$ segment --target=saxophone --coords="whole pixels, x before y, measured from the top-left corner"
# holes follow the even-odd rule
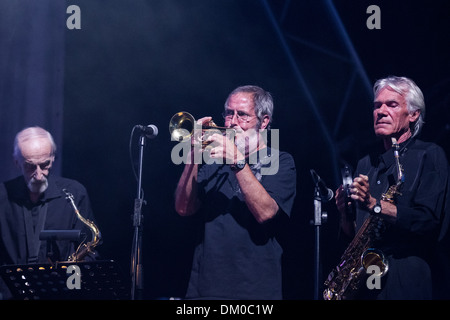
[[[77,262],[82,261],[89,253],[95,254],[94,248],[98,245],[101,239],[101,234],[97,226],[93,222],[88,219],[85,219],[80,213],[74,202],[74,197],[67,189],[63,189],[63,191],[66,195],[66,198],[72,206],[76,214],[77,218],[87,226],[91,230],[92,236],[92,240],[87,243],[81,243],[76,250],[68,259],[68,261],[73,262]]]
[[[340,262],[329,274],[326,281],[324,282],[325,288],[323,295],[324,300],[337,300],[348,299],[354,296],[360,288],[361,281],[366,273],[367,268],[372,265],[378,266],[380,271],[380,277],[385,275],[388,271],[389,265],[382,251],[373,247],[374,243],[384,231],[386,227],[384,220],[380,216],[371,214],[364,222],[352,241],[346,249],[341,257]],[[381,200],[394,203],[397,196],[401,195],[399,190],[404,180],[403,170],[399,161],[399,146],[395,138],[391,138],[397,172],[397,180],[396,184],[391,185],[386,192],[382,194]]]

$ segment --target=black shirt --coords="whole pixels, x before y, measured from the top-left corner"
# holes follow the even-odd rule
[[[376,244],[377,248],[382,250],[388,257],[389,271],[382,279],[381,290],[374,290],[365,293],[374,298],[383,299],[432,299],[432,263],[440,234],[445,233],[448,226],[442,224],[445,214],[445,201],[448,196],[448,164],[444,151],[436,144],[410,139],[400,145],[399,160],[403,170],[405,180],[400,189],[401,195],[396,196],[397,217],[395,223],[388,225],[380,240]],[[382,193],[386,192],[389,186],[396,182],[397,174],[394,157],[393,148],[381,154],[375,153],[367,156],[359,161],[355,175],[363,174],[368,176],[371,195],[377,199],[381,198]],[[357,207],[357,225],[359,228],[368,215],[367,210]]]
[[[277,239],[281,219],[290,215],[296,191],[296,173],[293,158],[288,153],[280,152],[278,159],[272,155],[270,164],[265,166],[278,165],[278,172],[273,175],[260,175],[257,169],[253,168],[255,176],[260,177],[260,182],[269,194],[277,203],[280,210],[275,218],[260,225],[246,206],[236,178],[229,165],[220,164],[203,165],[199,171],[198,178],[199,191],[203,205],[202,210],[199,214],[203,214],[204,226],[199,245],[196,247],[188,290],[186,298],[195,299],[282,299],[281,260],[282,248]]]

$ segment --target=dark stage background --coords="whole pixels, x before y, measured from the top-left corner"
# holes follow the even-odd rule
[[[450,104],[450,25],[448,1],[368,1],[196,0],[124,0],[18,1],[0,0],[0,122],[2,155],[0,176],[4,181],[17,174],[10,159],[12,140],[16,132],[25,126],[38,124],[53,132],[59,147],[57,172],[81,182],[87,187],[104,241],[99,248],[104,258],[117,260],[128,275],[133,231],[131,218],[138,185],[132,168],[137,166],[138,135],[131,136],[132,126],[154,124],[160,129],[157,138],[147,141],[144,152],[143,187],[146,203],[144,207],[144,261],[145,299],[183,297],[186,288],[198,221],[194,218],[180,218],[173,210],[173,193],[183,166],[173,165],[170,155],[174,144],[170,139],[168,123],[174,113],[185,109],[198,118],[209,114],[220,124],[223,104],[229,92],[239,85],[252,84],[261,86],[272,93],[275,101],[274,128],[279,129],[281,149],[290,152],[296,161],[298,189],[285,249],[284,263],[286,299],[313,299],[314,248],[313,203],[314,186],[310,174],[313,168],[334,191],[341,182],[340,169],[344,162],[354,165],[376,142],[372,132],[372,85],[376,79],[390,75],[408,76],[415,80],[424,92],[427,106],[426,122],[422,138],[440,144],[449,156]],[[321,275],[325,276],[336,263],[343,249],[337,241],[337,217],[333,203],[323,205],[330,217],[321,228]],[[374,4],[381,8],[381,29],[369,30],[366,25],[368,6]],[[81,29],[68,30],[66,24],[68,5],[77,5],[81,10]]]

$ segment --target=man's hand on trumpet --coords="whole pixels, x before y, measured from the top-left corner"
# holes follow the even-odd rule
[[[218,133],[214,133],[207,137],[206,141],[210,143],[206,149],[209,153],[210,158],[214,159],[218,159],[222,158],[225,163],[229,164],[233,164],[237,162],[237,160],[245,160],[245,155],[241,152],[240,152],[236,146],[234,138],[235,138],[235,134],[234,130],[230,129],[228,133],[228,129],[226,134]]]

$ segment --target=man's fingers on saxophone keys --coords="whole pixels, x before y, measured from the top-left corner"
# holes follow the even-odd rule
[[[359,176],[355,178],[350,189],[352,199],[363,202],[367,202],[370,198],[368,179],[368,177],[364,175],[360,174]]]
[[[360,200],[360,193],[361,193],[358,188],[353,187],[351,188],[350,189],[351,196],[350,197],[354,200]]]

